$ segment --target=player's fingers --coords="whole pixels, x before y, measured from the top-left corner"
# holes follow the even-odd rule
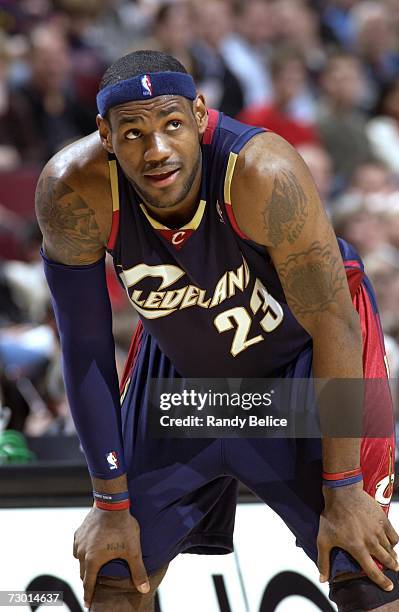
[[[383,546],[377,544],[371,551],[374,558],[380,562],[383,566],[396,572],[397,566],[397,562],[395,558],[388,552],[386,550]]]
[[[146,570],[142,558],[140,546],[136,553],[130,555],[127,559],[129,566],[133,583],[139,592],[144,593],[148,593],[150,590],[150,585]]]
[[[397,553],[388,539],[384,531],[383,533],[379,535],[379,544],[386,550],[388,554],[390,554],[397,564]]]
[[[399,536],[388,519],[387,519],[384,525],[386,535],[393,546],[397,545],[399,541]]]
[[[358,549],[352,548],[351,550],[347,551],[356,559],[363,570],[370,579],[382,589],[386,591],[390,591],[393,589],[393,585],[391,581],[381,572],[377,566],[370,555],[366,552],[364,547]]]
[[[85,569],[83,580],[84,598],[85,606],[89,608],[92,600],[98,572],[101,566],[98,563],[91,559],[86,558]]]
[[[320,582],[324,582],[328,581],[330,573],[330,552],[331,548],[325,540],[318,538],[317,542],[318,554],[317,565],[319,570],[320,576],[319,578]]]
[[[80,578],[83,582],[84,579],[85,569],[85,564],[84,560],[79,559],[80,569]]]

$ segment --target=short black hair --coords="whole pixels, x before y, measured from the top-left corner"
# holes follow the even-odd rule
[[[100,90],[108,86],[133,77],[153,72],[179,72],[187,74],[185,67],[175,58],[163,52],[151,50],[139,50],[130,53],[120,58],[109,67],[104,74],[101,80],[99,88]]]

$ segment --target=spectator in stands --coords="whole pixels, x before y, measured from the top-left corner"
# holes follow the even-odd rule
[[[194,17],[198,27],[198,38],[191,49],[196,67],[196,80],[200,89],[205,95],[209,106],[216,108],[229,115],[233,116],[240,112],[244,105],[244,95],[239,81],[228,67],[221,53],[221,48],[224,40],[232,31],[232,14],[230,5],[227,0],[203,0],[200,5],[196,6]]]
[[[58,17],[62,19],[62,31],[68,43],[72,68],[72,74],[73,84],[77,99],[83,104],[87,105],[92,113],[96,113],[96,95],[101,77],[106,67],[102,49],[93,39],[91,32],[92,23],[101,16],[106,4],[105,0],[86,0],[82,2],[75,0],[52,0],[59,11]]]
[[[332,191],[332,163],[327,151],[318,145],[309,144],[298,147],[298,151],[307,165],[315,182],[317,188],[322,201],[328,210],[331,206],[330,198]]]
[[[196,75],[195,61],[191,50],[194,40],[194,29],[191,9],[187,3],[165,2],[160,7],[154,19],[154,23],[153,32],[154,38],[144,42],[142,46],[165,52],[177,58],[186,68],[191,74]]]
[[[382,325],[384,332],[390,334],[398,343],[399,339],[399,320],[397,311],[399,300],[399,268],[397,261],[376,255],[378,256],[369,259],[367,263],[367,270],[376,293]]]
[[[276,50],[271,62],[271,68],[274,90],[274,98],[271,104],[253,106],[246,109],[238,116],[240,120],[252,125],[265,127],[275,132],[283,137],[294,146],[318,143],[317,131],[311,123],[295,118],[293,108],[295,102],[303,93],[307,86],[307,76],[305,66],[296,49],[283,47]]]
[[[388,243],[397,250],[398,266],[399,264],[399,191],[395,191],[383,199],[381,210],[381,216],[385,226],[386,238]]]
[[[8,0],[4,0],[0,3],[1,11],[1,29],[12,35],[17,34],[21,34],[28,35],[31,30],[49,17],[53,8],[52,0],[26,0],[22,1]]]
[[[331,0],[328,2],[322,2],[322,24],[324,31],[325,38],[329,41],[333,41],[339,44],[343,48],[349,50],[352,48],[355,37],[355,26],[352,12],[351,11],[352,7],[355,6],[358,0]]]
[[[326,53],[320,35],[320,22],[317,13],[311,9],[308,3],[303,0],[273,0],[272,4],[274,25],[276,40],[277,44],[288,44],[298,49],[306,65],[308,71],[316,78],[324,66],[326,59]]]
[[[37,144],[36,157],[36,162],[44,162],[65,144],[89,133],[95,129],[95,119],[88,109],[75,100],[71,85],[71,60],[67,42],[60,34],[59,29],[48,27],[41,27],[33,31],[31,38],[30,64],[31,74],[29,80],[19,88],[18,94],[23,97],[26,104],[26,109],[23,121],[24,128],[28,125],[35,130],[35,140]]]
[[[24,317],[26,322],[39,324],[46,318],[49,301],[49,293],[46,281],[44,276],[42,263],[40,255],[40,249],[42,242],[42,236],[37,221],[25,221],[19,233],[20,251],[23,261],[16,260],[7,261],[3,262],[3,270],[15,301]]]
[[[368,0],[358,4],[353,10],[353,14],[356,32],[356,50],[366,68],[366,72],[375,96],[379,88],[398,76],[399,72],[399,55],[396,48],[395,31],[391,23],[388,8],[382,1]]]
[[[4,36],[0,36],[0,171],[11,170],[15,169],[20,164],[24,162],[28,162],[35,158],[35,154],[36,146],[33,127],[26,119],[27,105],[23,97],[17,95],[11,91],[8,81],[8,71],[11,60],[11,58],[8,48],[8,39]]]
[[[399,77],[382,90],[375,117],[369,121],[367,131],[373,153],[389,167],[394,172],[399,173]]]
[[[238,81],[225,63],[219,48],[219,39],[216,32],[217,22],[215,26],[215,31],[210,31],[206,24],[213,19],[214,6],[212,2],[201,6],[200,13],[205,7],[205,13],[202,18],[205,23],[199,28],[200,33],[206,30],[204,37],[197,38],[194,26],[193,11],[191,5],[185,2],[166,2],[160,6],[154,18],[153,37],[141,42],[144,47],[163,51],[172,55],[181,61],[188,71],[192,74],[207,98],[208,105],[219,109],[231,115],[230,109],[242,108],[243,100],[242,92]],[[227,4],[222,0],[219,7],[226,17],[230,14]],[[223,41],[223,32],[219,30],[220,36]]]
[[[222,41],[221,50],[224,59],[229,68],[239,80],[244,93],[244,106],[263,103],[272,99],[272,86],[268,62],[271,50],[270,44],[274,34],[274,29],[270,3],[265,0],[248,0],[244,2],[237,0],[233,3],[235,30]]]
[[[3,289],[8,290],[10,300],[8,305],[2,299],[0,317],[3,324],[0,335],[0,384],[12,412],[10,426],[27,431],[28,423],[35,424],[35,430],[29,428],[29,433],[43,433],[54,419],[50,408],[51,400],[45,380],[48,367],[58,353],[55,326],[48,323],[54,316],[49,308],[50,298],[40,259],[39,250],[42,240],[42,236],[36,221],[27,221],[20,235],[21,255],[26,257],[26,261],[5,261],[0,264],[1,275],[4,285]],[[11,303],[19,314],[17,321],[13,312],[9,307]],[[6,316],[11,314],[11,318],[7,323]]]
[[[399,4],[397,0],[382,0],[382,1],[386,8],[388,12],[390,25],[393,28],[395,40],[398,40],[399,32]]]
[[[111,64],[123,55],[133,50],[146,48],[145,40],[150,36],[156,14],[163,3],[158,1],[137,0],[133,2],[125,0],[107,0],[105,7],[99,16],[90,26],[90,38],[101,50],[107,64]]]
[[[322,142],[333,160],[333,170],[336,177],[336,189],[342,189],[346,185],[356,166],[371,157],[370,147],[366,132],[366,120],[364,114],[359,111],[359,106],[361,102],[364,89],[364,79],[361,65],[356,58],[348,54],[338,53],[330,57],[321,77],[322,99],[319,106],[318,127]]]
[[[368,160],[363,163],[359,164],[355,169],[349,185],[349,192],[356,192],[364,195],[375,194],[391,194],[397,187],[395,178],[388,166],[382,162],[377,160]]]
[[[342,200],[335,207],[333,215],[333,222],[336,233],[354,246],[362,258],[370,258],[372,255],[383,251],[391,253],[392,249],[386,249],[387,243],[387,237],[384,224],[380,217],[379,212],[372,212],[372,202],[362,195],[355,193]]]

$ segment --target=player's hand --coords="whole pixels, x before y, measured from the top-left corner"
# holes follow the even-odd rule
[[[318,550],[318,566],[320,573],[320,581],[324,582],[329,579],[330,571],[330,553],[332,548],[337,547],[349,552],[362,568],[368,577],[382,589],[388,591],[392,590],[393,584],[377,566],[373,558],[379,561],[384,567],[397,571],[398,567],[397,556],[393,547],[399,542],[399,537],[379,504],[363,490],[361,482],[353,485],[331,489],[324,487],[325,508],[321,516],[317,542]]]
[[[105,563],[117,558],[124,559],[129,565],[132,580],[138,591],[145,593],[149,592],[150,587],[147,575],[142,559],[140,540],[140,529],[138,523],[128,510],[112,511],[103,510],[93,507],[74,535],[73,556],[79,560],[80,566],[80,576],[83,582],[85,606],[89,608],[92,600],[98,571]]]

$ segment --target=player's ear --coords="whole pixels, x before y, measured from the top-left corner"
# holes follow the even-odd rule
[[[208,115],[205,102],[204,96],[199,93],[193,102],[193,111],[194,115],[198,128],[200,137],[204,134],[208,123]]]
[[[101,141],[103,148],[109,153],[113,153],[112,139],[111,134],[111,129],[108,119],[103,118],[99,113],[96,118],[96,121]]]

